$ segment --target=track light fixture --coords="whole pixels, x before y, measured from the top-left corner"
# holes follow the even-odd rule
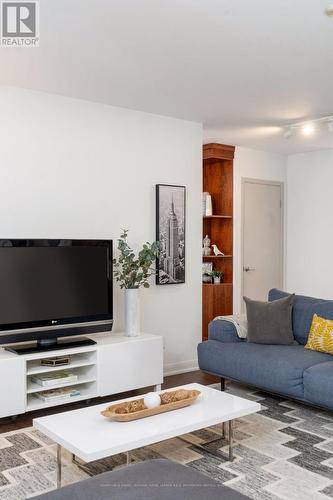
[[[306,136],[310,136],[314,134],[319,128],[324,123],[327,127],[328,131],[333,132],[333,115],[328,116],[317,119],[301,122],[296,123],[283,127],[283,134],[286,139],[288,139],[293,136],[296,132],[300,132]]]
[[[294,130],[292,126],[290,126],[286,128],[284,132],[284,137],[287,139],[293,136],[294,132]]]

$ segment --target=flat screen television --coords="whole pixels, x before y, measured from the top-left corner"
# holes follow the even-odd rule
[[[1,239],[0,244],[0,344],[10,344],[28,341],[36,341],[39,347],[55,347],[58,338],[111,330],[113,321],[112,253],[112,240]]]

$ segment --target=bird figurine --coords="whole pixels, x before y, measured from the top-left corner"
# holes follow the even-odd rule
[[[214,254],[216,255],[214,256],[224,256],[224,253],[220,251],[218,247],[216,246],[218,245],[213,244],[212,246]]]

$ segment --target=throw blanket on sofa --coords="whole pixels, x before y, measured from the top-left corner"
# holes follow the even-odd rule
[[[233,324],[234,325],[238,335],[241,338],[247,338],[247,332],[248,328],[246,315],[244,314],[237,314],[235,315],[223,316],[219,316],[215,317],[213,321],[218,320],[222,320],[227,321]]]

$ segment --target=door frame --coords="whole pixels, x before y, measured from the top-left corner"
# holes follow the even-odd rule
[[[244,291],[244,272],[243,270],[245,262],[244,261],[244,233],[245,211],[245,184],[259,184],[273,186],[280,186],[280,198],[281,202],[280,219],[281,226],[280,259],[280,270],[281,286],[283,290],[285,277],[284,268],[285,261],[284,250],[285,233],[284,214],[284,193],[285,183],[281,181],[274,181],[261,179],[251,178],[242,177],[241,182],[241,218],[242,216],[241,225],[241,311],[245,310],[244,309],[244,303],[243,299]]]

